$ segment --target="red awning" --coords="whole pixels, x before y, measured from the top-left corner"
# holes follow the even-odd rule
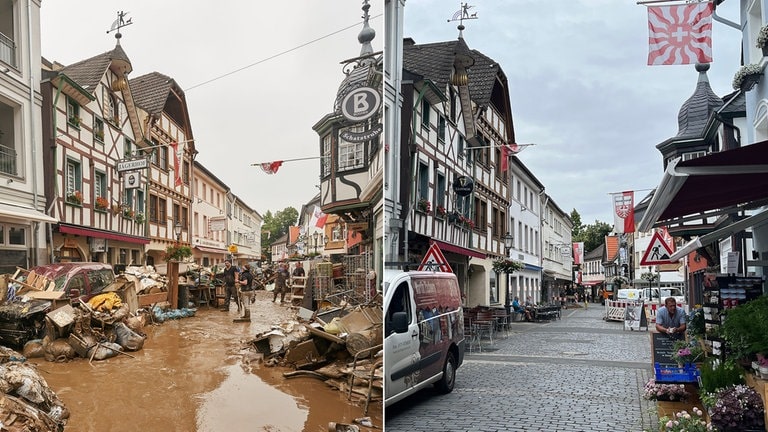
[[[120,241],[137,244],[147,244],[151,241],[147,238],[134,236],[90,228],[78,227],[62,224],[60,223],[58,227],[59,232],[64,233],[84,236],[98,238]]]
[[[446,251],[472,257],[480,258],[484,258],[487,256],[483,253],[470,249],[448,243],[437,240],[432,240],[442,251]]]
[[[716,209],[722,209],[737,205],[744,205],[748,208],[758,206],[768,199],[768,140],[742,147],[684,161],[677,159],[670,162],[660,184],[656,189],[646,211],[638,226],[638,231],[646,231],[663,221]]]
[[[196,248],[202,252],[210,253],[223,254],[228,254],[229,252],[228,250],[224,249],[223,249],[201,246],[197,245],[199,246],[195,246],[195,250]]]
[[[593,286],[598,285],[604,283],[604,281],[584,281],[580,284],[584,286]]]

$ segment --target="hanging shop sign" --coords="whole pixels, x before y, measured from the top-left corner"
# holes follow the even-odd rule
[[[125,174],[123,178],[124,184],[124,189],[137,189],[141,187],[141,173],[137,172],[130,172]]]
[[[376,124],[369,130],[358,132],[347,130],[340,132],[340,138],[346,142],[355,143],[368,141],[377,137],[383,130],[383,125],[379,124]]]
[[[149,167],[149,158],[136,158],[138,159],[121,160],[117,162],[116,168],[118,172],[133,171],[133,170],[144,169]]]
[[[360,87],[353,90],[346,95],[343,100],[341,106],[342,115],[347,119],[354,122],[360,122],[369,118],[378,112],[381,102],[381,97],[376,89],[369,87]]]
[[[453,189],[455,193],[459,196],[466,196],[470,195],[473,191],[474,187],[474,182],[471,177],[465,176],[459,176],[454,180],[453,185]]]

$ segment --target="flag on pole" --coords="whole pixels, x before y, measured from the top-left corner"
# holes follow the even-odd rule
[[[310,220],[310,226],[313,226],[317,228],[322,228],[325,226],[328,215],[322,212],[319,206],[314,206],[313,214]]]
[[[509,157],[516,154],[520,152],[525,145],[522,146],[518,144],[514,143],[504,144],[501,147],[501,155],[500,168],[499,166],[501,172],[506,172],[509,167]]]
[[[271,162],[261,163],[260,166],[263,171],[268,174],[275,174],[282,165],[283,161],[273,161],[275,162]]]
[[[614,233],[629,233],[635,231],[634,210],[634,195],[633,191],[623,191],[625,192],[612,194],[614,209]]]
[[[182,184],[182,179],[180,165],[180,161],[179,148],[178,143],[174,141],[170,143],[170,147],[172,148],[173,152],[174,173],[175,179],[174,183],[176,187],[181,186]],[[183,145],[181,149],[183,152]]]
[[[712,2],[701,2],[666,6],[654,6],[648,7],[649,46],[648,65],[680,65],[696,63],[712,63],[712,18],[714,7]]]

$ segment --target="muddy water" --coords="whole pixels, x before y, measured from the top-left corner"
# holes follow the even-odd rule
[[[242,363],[242,342],[269,328],[271,324],[292,318],[293,310],[273,304],[269,293],[259,291],[256,303],[250,306],[252,313],[252,323],[232,323],[237,311],[223,312],[207,307],[200,308],[195,317],[171,321],[145,328],[147,339],[142,350],[102,361],[89,362],[81,357],[67,363],[50,363],[42,359],[33,359],[50,386],[62,399],[72,414],[65,432],[197,431],[202,432],[237,431],[327,431],[329,422],[352,423],[355,418],[364,417],[363,408],[348,402],[345,395],[312,378],[283,378],[282,373],[290,370]],[[379,429],[382,425],[382,403],[373,403],[368,414]]]

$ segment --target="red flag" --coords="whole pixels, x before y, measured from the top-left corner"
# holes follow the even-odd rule
[[[627,233],[635,231],[634,210],[634,195],[633,191],[625,191],[625,192],[613,194],[614,214],[614,233]]]
[[[658,6],[648,7],[649,46],[648,65],[679,65],[697,63],[712,63],[712,42],[711,38],[713,6],[713,2],[702,2],[693,4],[683,4],[671,6]]]
[[[501,152],[500,171],[505,173],[508,169],[509,165],[509,156],[519,153],[520,149],[521,149],[519,145],[515,143],[510,144],[505,144],[501,146]]]
[[[173,155],[175,182],[175,186],[177,187],[182,185],[182,180],[179,163],[178,143],[174,141],[170,143],[170,147],[171,147],[173,151]]]
[[[275,162],[271,162],[261,163],[260,166],[263,171],[268,174],[275,174],[281,166],[283,162],[284,161],[273,161]]]

